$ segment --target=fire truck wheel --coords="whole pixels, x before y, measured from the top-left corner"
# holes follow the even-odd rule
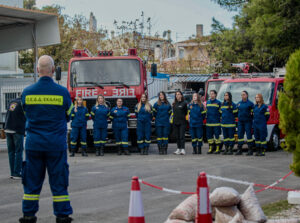
[[[276,151],[280,149],[280,141],[279,130],[276,128],[275,127],[271,135],[270,139],[268,143],[268,148],[272,151]]]

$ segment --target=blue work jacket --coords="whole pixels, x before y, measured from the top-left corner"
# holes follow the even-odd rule
[[[67,131],[67,124],[73,105],[71,101],[70,95],[67,89],[55,83],[51,77],[44,76],[39,79],[38,82],[24,89],[22,96],[22,103],[26,118],[26,127],[27,135],[25,148],[28,150],[43,151],[61,151],[67,149],[66,137]]]
[[[72,129],[74,127],[80,128],[81,127],[86,127],[87,123],[88,118],[89,120],[89,116],[90,116],[87,108],[83,106],[78,106],[77,108],[77,112],[75,112],[75,107],[72,109],[71,114],[71,120],[72,120],[71,125]]]
[[[207,110],[206,114],[207,122],[207,126],[220,126],[220,122],[221,112],[220,114],[221,106],[221,102],[219,100],[215,99],[213,100],[208,100],[206,106]]]
[[[222,113],[221,119],[222,127],[235,127],[235,119],[237,116],[238,110],[235,103],[232,102],[232,104],[229,109],[229,104],[228,102],[224,102],[221,107],[221,115]]]
[[[237,106],[238,110],[238,120],[241,121],[245,122],[252,121],[253,119],[253,110],[254,106],[253,102],[249,101],[250,100],[245,101],[241,100],[243,101],[238,102]]]
[[[170,104],[163,103],[160,105],[156,102],[153,107],[153,114],[155,118],[155,125],[158,126],[169,126],[170,124],[170,117],[172,112],[172,108]]]
[[[145,122],[149,122],[150,121],[151,123],[152,117],[152,107],[150,104],[150,111],[147,111],[145,108],[145,104],[142,103],[141,106],[140,110],[138,112],[138,106],[137,104],[135,108],[135,112],[137,119],[137,121]]]
[[[203,121],[205,118],[206,111],[204,110],[204,106],[199,106],[199,104],[197,103],[191,103],[188,105],[189,123],[190,127],[199,127],[203,125]]]
[[[127,128],[127,125],[128,119],[130,116],[130,112],[128,108],[124,106],[125,107],[118,108],[117,106],[113,108],[112,108],[110,113],[110,117],[112,120],[112,128],[117,129],[122,129]]]
[[[103,105],[97,105],[93,106],[91,113],[91,117],[92,117],[94,124],[93,122],[93,127],[96,128],[107,128],[108,124],[108,122],[107,120],[110,114],[110,110],[107,106]]]

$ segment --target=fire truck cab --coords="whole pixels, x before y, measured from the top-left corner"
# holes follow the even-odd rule
[[[73,50],[73,57],[69,62],[67,85],[67,89],[69,90],[73,102],[77,96],[81,96],[84,101],[84,105],[88,108],[89,112],[96,103],[96,99],[99,94],[104,95],[107,105],[111,108],[115,107],[117,98],[123,98],[123,105],[129,108],[130,112],[130,117],[128,122],[129,134],[129,138],[132,144],[136,145],[136,131],[137,123],[134,111],[135,106],[138,102],[142,94],[147,91],[147,79],[146,66],[142,59],[138,57],[136,49],[129,49],[127,56],[113,56],[113,51],[99,51],[97,56],[92,56],[88,50],[84,49],[85,50]],[[87,140],[88,146],[92,146],[93,142],[92,138],[93,132],[93,121],[89,119],[87,126]],[[156,66],[151,66],[152,76],[155,76],[156,70]],[[109,121],[108,133],[112,133],[111,124]]]
[[[231,78],[231,74],[222,74],[214,73],[213,75],[212,73],[211,79],[208,80],[206,84],[205,91],[205,100],[206,102],[209,98],[209,94],[211,90],[215,90],[218,94],[218,92],[223,82],[228,79]]]

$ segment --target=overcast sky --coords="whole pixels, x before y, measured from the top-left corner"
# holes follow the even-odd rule
[[[172,32],[172,39],[175,41],[183,40],[196,33],[196,24],[204,24],[204,35],[210,34],[211,30],[212,17],[214,17],[221,22],[227,27],[232,27],[233,17],[236,13],[229,12],[221,8],[215,3],[210,0],[36,0],[37,6],[40,8],[46,5],[58,4],[64,7],[63,13],[72,16],[76,14],[81,14],[88,18],[90,13],[93,12],[97,20],[97,24],[98,28],[102,27],[110,30],[114,29],[113,23],[115,19],[118,21],[131,21],[140,18],[141,12],[144,11],[145,19],[152,17],[152,36],[157,32],[162,36],[163,31],[170,29]]]

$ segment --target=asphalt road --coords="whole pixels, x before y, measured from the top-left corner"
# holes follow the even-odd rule
[[[149,157],[136,154],[129,156],[118,156],[112,152],[102,157],[95,157],[93,153],[86,157],[81,157],[79,153],[75,158],[69,158],[70,170],[70,185],[69,189],[71,201],[74,211],[73,217],[75,222],[86,223],[104,222],[127,223],[131,177],[136,175],[145,180],[156,185],[183,191],[195,191],[197,174],[201,171],[205,171],[209,174],[214,175],[264,184],[270,184],[289,172],[289,165],[293,156],[283,151],[270,152],[264,157],[231,156],[215,155],[192,155],[190,143],[188,143],[186,156],[176,156],[172,154],[165,156],[158,155],[155,144],[151,145]],[[18,218],[22,215],[21,204],[23,193],[21,182],[9,179],[9,172],[7,152],[2,150],[0,154],[0,209],[1,223],[16,223]],[[141,185],[146,219],[146,223],[161,223],[165,221],[171,210],[179,204],[186,196],[166,193]],[[51,193],[46,179],[40,200],[40,210],[38,214],[38,222],[44,223],[55,222],[52,212],[52,202]],[[269,190],[258,194],[259,202],[263,204],[287,198],[287,192]],[[211,189],[222,186],[232,186],[241,193],[245,190],[246,186],[210,180]],[[299,178],[290,175],[280,186],[300,189]],[[175,151],[175,144],[171,144],[169,152]],[[206,154],[207,149],[206,145],[203,150]]]

